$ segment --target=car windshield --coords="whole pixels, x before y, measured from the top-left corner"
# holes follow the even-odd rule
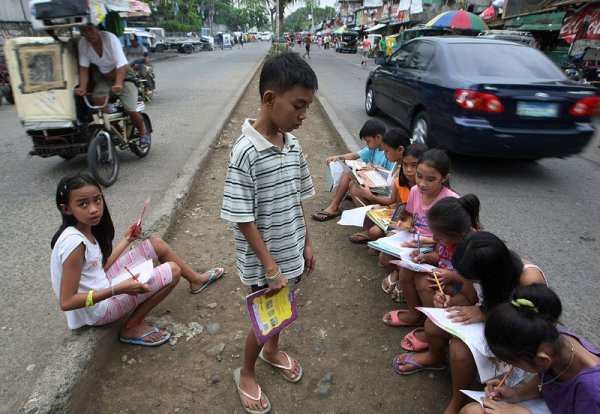
[[[459,74],[470,76],[505,77],[516,78],[535,81],[541,79],[561,79],[565,78],[560,70],[542,54],[533,48],[516,45],[493,44],[487,43],[452,43],[447,46]]]

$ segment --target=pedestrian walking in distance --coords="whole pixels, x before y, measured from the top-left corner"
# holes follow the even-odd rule
[[[306,45],[305,46],[305,50],[306,50],[303,56],[303,58],[309,57],[307,58],[310,59],[311,59],[310,54],[310,50],[312,39],[310,35],[308,35],[305,40]]]

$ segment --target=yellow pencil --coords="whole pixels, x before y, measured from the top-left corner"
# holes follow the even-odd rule
[[[439,290],[442,295],[444,295],[444,292],[437,276],[437,275],[435,271],[431,272],[433,273],[435,280],[438,286]]]
[[[509,371],[505,374],[501,381],[496,387],[502,387],[506,380],[512,372],[514,368],[514,366],[512,366]]]

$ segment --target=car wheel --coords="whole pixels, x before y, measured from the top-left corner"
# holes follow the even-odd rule
[[[435,146],[433,141],[431,137],[431,131],[430,126],[431,124],[429,116],[425,111],[420,111],[414,119],[412,124],[411,135],[411,143],[420,143],[425,144],[432,148]]]
[[[157,53],[161,53],[165,52],[165,48],[166,49],[164,45],[163,44],[160,44],[156,45],[155,49]]]
[[[367,115],[371,116],[375,116],[379,113],[379,109],[377,108],[375,103],[374,92],[371,85],[369,85],[366,92],[365,103],[365,108]]]

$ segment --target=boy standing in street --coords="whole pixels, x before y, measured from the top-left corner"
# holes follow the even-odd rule
[[[289,132],[301,126],[318,85],[316,75],[307,63],[296,53],[287,53],[267,60],[262,69],[259,82],[261,108],[256,120],[247,119],[242,126],[242,134],[235,143],[229,159],[221,217],[233,224],[236,247],[238,273],[243,284],[251,286],[253,292],[267,287],[267,294],[274,294],[289,284],[295,284],[304,273],[309,274],[315,267],[312,244],[308,234],[302,204],[303,200],[316,194],[299,141]],[[279,334],[266,340],[263,349],[259,344],[251,327],[245,341],[243,365],[234,371],[234,380],[245,410],[250,413],[267,413],[272,407],[256,381],[255,364],[259,357],[279,372],[285,380],[296,383],[302,378],[302,367],[298,361],[278,349]]]

